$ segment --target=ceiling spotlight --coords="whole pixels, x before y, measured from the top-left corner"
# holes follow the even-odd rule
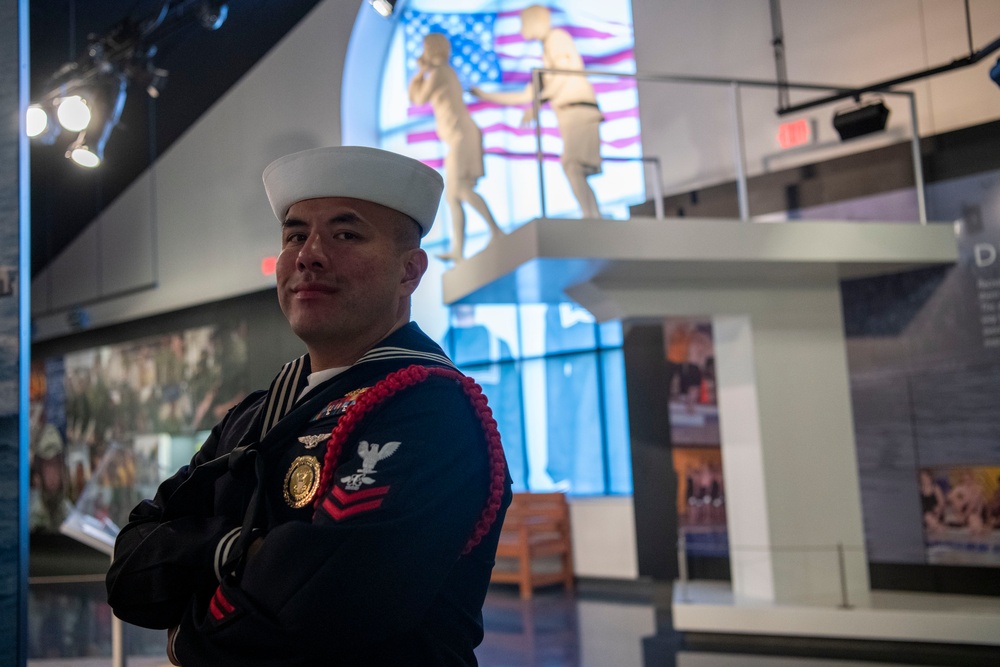
[[[213,31],[219,29],[226,21],[228,14],[228,4],[223,2],[210,1],[206,1],[199,6],[197,12],[198,19],[203,27]]]
[[[70,146],[65,156],[70,159],[78,165],[88,168],[95,168],[101,164],[103,151],[94,150],[88,142],[86,138],[86,132],[81,132],[77,139]]]
[[[37,137],[47,130],[49,124],[48,119],[48,115],[40,105],[35,104],[29,106],[26,113],[26,131],[28,136],[32,138]]]
[[[62,98],[58,105],[56,113],[59,122],[65,130],[78,132],[83,130],[89,125],[91,118],[91,112],[87,103],[83,98],[77,95]]]
[[[146,91],[149,96],[153,98],[158,98],[161,92],[166,85],[167,79],[169,73],[167,70],[150,66],[147,72],[149,78],[146,87]]]
[[[122,75],[117,82],[117,90],[110,91],[114,97],[113,102],[109,109],[109,113],[104,121],[101,133],[96,143],[87,138],[87,131],[82,131],[67,151],[66,156],[81,166],[91,168],[97,167],[103,162],[106,145],[114,128],[118,123],[126,101],[128,80]]]
[[[384,17],[388,17],[393,13],[394,5],[396,4],[396,0],[370,0],[373,7],[378,13]]]
[[[884,130],[889,114],[889,110],[881,99],[876,101],[836,111],[833,120],[833,124],[842,141],[866,135]]]

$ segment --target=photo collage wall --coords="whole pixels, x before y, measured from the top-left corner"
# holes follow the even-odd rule
[[[77,528],[99,540],[113,538],[133,507],[143,498],[151,496],[159,482],[189,460],[212,427],[228,410],[249,393],[247,324],[227,328],[206,326],[125,343],[83,350],[62,356],[33,361],[30,388],[30,476],[29,525],[32,532],[56,533],[77,508],[90,522]]]

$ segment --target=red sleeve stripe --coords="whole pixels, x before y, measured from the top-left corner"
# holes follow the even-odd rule
[[[337,520],[341,520],[359,513],[376,509],[382,504],[383,498],[355,504],[346,508],[341,508],[337,506],[327,497],[322,504],[323,509],[333,518]]]
[[[209,610],[213,617],[218,621],[222,619],[225,614],[218,608],[215,597],[213,597],[210,602],[209,606]]]
[[[336,486],[333,487],[332,495],[342,504],[351,504],[368,498],[382,496],[386,494],[389,489],[389,484],[384,486],[372,487],[349,493],[345,491],[340,487]]]
[[[217,621],[221,619],[228,614],[233,612],[235,608],[223,595],[220,586],[217,590],[210,602],[209,611]]]

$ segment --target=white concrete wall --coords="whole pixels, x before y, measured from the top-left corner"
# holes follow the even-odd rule
[[[631,496],[610,496],[606,497],[570,497],[570,515],[573,545],[574,571],[577,576],[618,579],[638,579],[638,569],[635,522],[633,500]]]

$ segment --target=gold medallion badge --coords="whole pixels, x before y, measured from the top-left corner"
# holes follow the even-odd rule
[[[320,464],[317,458],[310,456],[301,456],[294,459],[284,479],[284,497],[289,506],[293,508],[301,508],[311,502],[317,490],[320,479]]]

